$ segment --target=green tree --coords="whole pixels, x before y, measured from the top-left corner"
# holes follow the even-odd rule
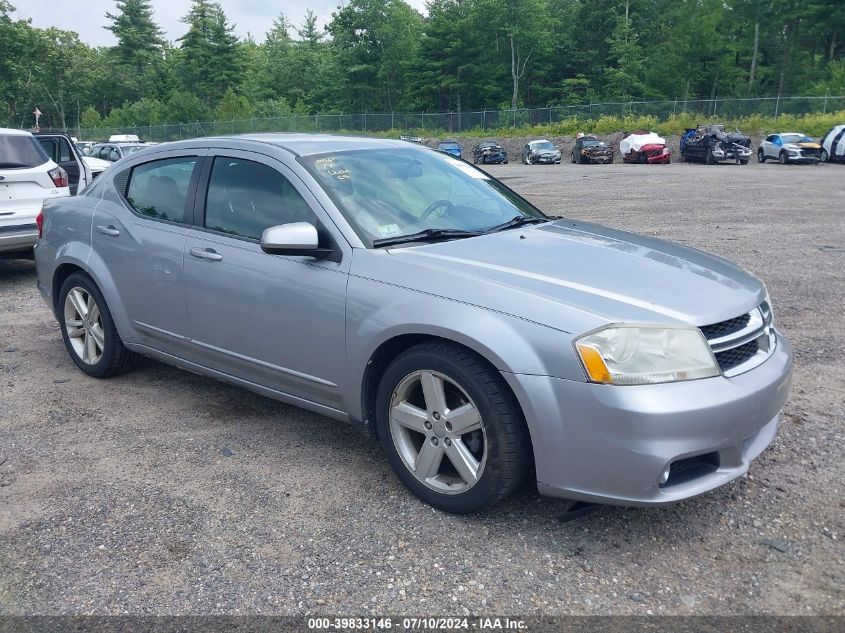
[[[178,40],[181,44],[179,64],[185,89],[196,92],[207,104],[230,87],[239,85],[242,71],[242,58],[239,41],[233,33],[234,28],[228,21],[222,8],[218,3],[205,0],[193,0],[190,11],[182,20],[189,27],[187,33]]]
[[[114,49],[114,55],[120,70],[120,76],[129,88],[128,98],[143,98],[148,93],[147,86],[155,81],[155,75],[161,63],[164,43],[161,30],[154,21],[150,0],[116,0],[117,13],[106,12],[105,17],[112,22],[104,28],[114,34],[118,42]]]
[[[234,90],[230,87],[226,91],[223,96],[215,111],[215,117],[219,120],[237,120],[251,118],[255,113],[255,109],[253,105],[247,97],[236,94]]]

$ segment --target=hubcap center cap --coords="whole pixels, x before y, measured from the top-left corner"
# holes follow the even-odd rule
[[[439,420],[432,423],[432,431],[437,438],[442,439],[446,437],[447,431],[445,427],[445,423],[441,420]]]

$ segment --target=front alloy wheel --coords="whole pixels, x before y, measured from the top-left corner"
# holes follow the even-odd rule
[[[758,151],[757,156],[759,164],[760,163],[765,163],[766,161],[766,156],[763,149],[761,147]]]
[[[523,414],[515,398],[500,373],[485,360],[470,350],[446,341],[432,341],[410,348],[392,361],[381,378],[376,397],[376,422],[379,438],[388,462],[403,484],[420,499],[441,510],[456,513],[473,512],[498,501],[510,494],[520,484],[531,465],[530,443]]]
[[[487,441],[481,416],[476,406],[462,388],[446,376],[436,371],[420,370],[407,375],[394,390],[390,404],[390,432],[394,445],[404,464],[417,480],[430,489],[445,494],[456,494],[464,492],[473,487],[482,475],[486,461]]]

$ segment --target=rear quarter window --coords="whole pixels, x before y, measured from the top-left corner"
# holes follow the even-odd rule
[[[11,169],[18,168],[22,169],[35,167],[43,164],[50,160],[48,156],[32,135],[6,135],[0,134],[0,168],[6,168]]]

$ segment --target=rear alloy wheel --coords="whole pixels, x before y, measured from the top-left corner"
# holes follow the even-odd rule
[[[786,152],[787,151],[781,151],[779,155],[779,163],[782,165],[786,165],[788,162],[788,156]]]
[[[758,151],[757,155],[758,163],[765,163],[766,161],[766,156],[763,149],[761,147]]]
[[[406,486],[420,499],[441,510],[456,513],[472,512],[498,501],[512,492],[522,480],[530,463],[527,436],[523,417],[501,376],[468,350],[446,343],[424,343],[407,351],[391,363],[381,381],[377,399],[377,421],[379,436],[390,465]]]
[[[129,370],[135,363],[137,356],[123,345],[102,295],[96,285],[86,274],[74,273],[63,283],[59,296],[59,315],[63,338],[68,351],[77,366],[88,375],[99,378],[109,377]]]
[[[825,163],[829,161],[829,155],[827,151],[828,150],[822,149],[821,152],[821,162],[825,162]]]

